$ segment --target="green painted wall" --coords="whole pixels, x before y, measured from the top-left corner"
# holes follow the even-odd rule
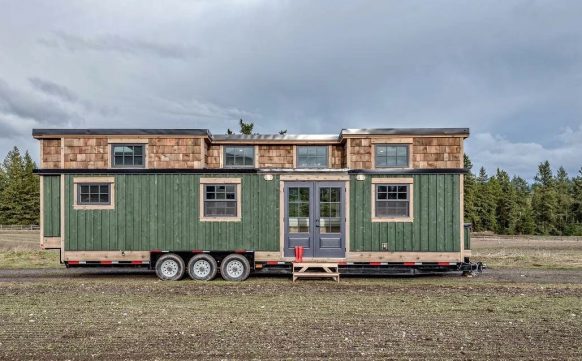
[[[60,204],[60,176],[43,176],[43,200],[44,206],[43,221],[44,237],[60,237],[60,215],[61,211]]]
[[[470,237],[471,227],[469,226],[465,226],[464,229],[464,249],[469,250],[471,249],[471,241]]]
[[[272,181],[265,181],[262,175],[252,174],[229,175],[221,174],[134,174],[130,175],[115,175],[115,210],[74,210],[72,206],[73,188],[73,175],[66,175],[65,217],[66,221],[65,250],[190,250],[194,249],[217,250],[230,250],[239,248],[264,251],[279,251],[279,179],[276,175]],[[382,251],[382,243],[388,243],[388,251],[454,252],[460,251],[459,175],[414,175],[414,223],[370,223],[371,209],[371,178],[383,175],[367,175],[365,181],[356,181],[353,175],[350,184],[350,251]],[[236,177],[242,179],[242,222],[199,222],[199,181],[200,177]],[[58,176],[55,185],[58,191]]]
[[[454,252],[460,251],[460,232],[459,175],[438,174],[414,175],[414,221],[409,223],[371,223],[371,178],[390,177],[386,175],[367,175],[365,181],[358,181],[352,178],[350,186],[350,215],[351,219],[350,232],[350,251],[382,251],[382,243],[388,243],[388,251]]]
[[[74,210],[72,205],[73,189],[73,175],[66,175],[66,217],[65,248],[70,251],[93,250],[190,250],[194,249],[217,250],[230,250],[240,248],[252,250],[279,251],[279,186],[278,177],[271,181],[265,181],[263,176],[254,174],[245,175],[205,174],[143,174],[141,175],[115,175],[115,210]],[[242,222],[199,222],[199,178],[204,177],[218,177],[222,178],[230,176],[242,179]]]

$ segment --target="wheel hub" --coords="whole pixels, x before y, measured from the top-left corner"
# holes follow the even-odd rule
[[[164,261],[161,266],[161,273],[166,277],[170,278],[174,277],[178,274],[179,270],[179,266],[177,262],[173,260],[169,259]]]
[[[226,268],[226,270],[229,276],[233,278],[238,278],[243,275],[244,270],[244,266],[242,262],[238,260],[234,260],[230,262],[229,262]]]
[[[195,263],[193,267],[194,274],[198,277],[203,278],[207,277],[210,274],[211,270],[211,266],[209,262],[205,260],[200,260],[196,262]]]

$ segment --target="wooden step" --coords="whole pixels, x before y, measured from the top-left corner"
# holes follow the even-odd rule
[[[338,264],[329,262],[298,262],[293,264],[293,282],[302,277],[307,278],[323,278],[327,277],[332,278],[338,282],[339,282],[339,277]]]
[[[332,277],[339,276],[340,274],[336,272],[331,273],[325,272],[304,272],[300,273],[295,273],[294,276],[299,277]]]
[[[294,262],[293,265],[295,267],[332,267],[336,268],[338,267],[338,263],[328,262],[303,262],[297,263],[299,262]]]

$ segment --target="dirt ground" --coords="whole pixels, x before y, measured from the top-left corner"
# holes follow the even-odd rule
[[[308,280],[291,283],[289,277],[253,277],[242,283],[230,283],[219,280],[203,283],[186,280],[178,282],[160,282],[151,271],[110,269],[64,269],[56,262],[51,269],[8,269],[0,265],[0,359],[88,360],[120,359],[137,360],[196,359],[454,359],[582,359],[582,267],[562,269],[540,267],[528,259],[522,262],[528,267],[495,267],[474,278],[457,276],[342,278],[341,282]],[[510,245],[505,249],[518,249],[520,254],[532,255],[527,246]],[[489,263],[515,262],[503,257],[485,256]],[[489,254],[496,246],[485,245],[483,254]],[[5,248],[0,254],[14,251]]]

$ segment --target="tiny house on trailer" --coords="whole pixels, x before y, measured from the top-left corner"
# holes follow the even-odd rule
[[[341,273],[376,274],[408,274],[470,270],[470,239],[463,221],[463,142],[470,135],[467,128],[417,129],[346,129],[335,135],[212,135],[207,129],[35,129],[32,134],[40,143],[41,213],[41,249],[60,249],[60,260],[68,267],[95,266],[128,266],[153,268],[161,279],[176,280],[187,274],[193,279],[210,280],[220,273],[226,280],[244,280],[253,272],[292,273],[296,247],[303,247],[305,261],[336,265]]]

